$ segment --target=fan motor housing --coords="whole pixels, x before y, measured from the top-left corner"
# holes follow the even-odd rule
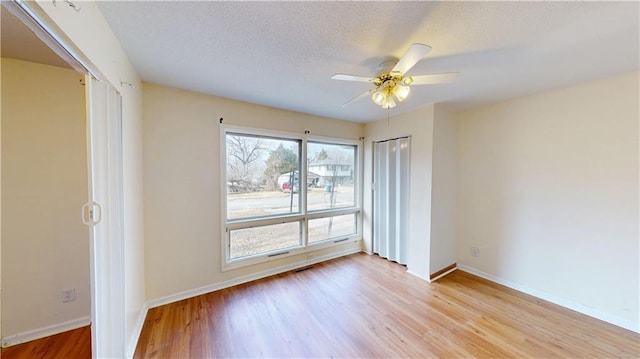
[[[384,75],[385,74],[389,74],[394,67],[398,62],[399,61],[398,59],[394,57],[395,58],[390,58],[380,63],[378,67],[378,76]]]

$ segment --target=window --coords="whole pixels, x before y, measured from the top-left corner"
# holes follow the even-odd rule
[[[308,176],[314,176],[313,182],[307,193],[307,209],[311,211],[350,207],[356,207],[356,198],[354,170],[356,166],[357,146],[352,144],[347,145],[309,141],[307,144],[307,161],[309,168]],[[317,174],[313,172],[313,169],[320,169]],[[316,190],[320,187],[320,191]]]
[[[227,220],[233,220],[300,213],[300,201],[298,196],[283,196],[281,192],[291,190],[297,183],[300,166],[300,159],[301,141],[296,140],[255,136],[229,132],[226,137]]]
[[[231,268],[260,262],[273,257],[300,253],[313,247],[329,246],[359,236],[359,171],[360,147],[357,141],[326,139],[308,140],[299,135],[278,133],[225,126],[223,132],[223,170],[225,181],[223,193],[223,215],[225,239],[225,266]]]
[[[356,214],[350,214],[346,215],[334,216],[312,219],[309,220],[309,243],[319,242],[327,239],[338,238],[352,235],[357,233],[357,221]]]
[[[300,246],[300,230],[299,222],[291,222],[272,225],[268,225],[257,227],[236,229],[230,231],[230,258],[240,258],[273,251],[283,249]]]

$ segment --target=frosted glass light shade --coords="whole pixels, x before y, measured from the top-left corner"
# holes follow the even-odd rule
[[[386,102],[386,103],[382,105],[383,108],[388,109],[396,107],[396,102],[392,99],[394,98],[390,96]]]
[[[373,102],[380,106],[383,106],[386,101],[387,97],[382,91],[377,91],[373,93],[372,98]]]
[[[378,105],[386,109],[393,108],[397,105],[396,98],[398,102],[403,102],[407,97],[410,91],[410,87],[402,82],[397,82],[394,80],[388,80],[383,83],[373,92],[372,97],[373,102]]]
[[[410,91],[410,87],[399,84],[395,86],[393,90],[393,94],[395,95],[399,102],[403,102],[407,97]]]

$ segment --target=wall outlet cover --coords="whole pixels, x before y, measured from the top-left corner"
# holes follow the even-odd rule
[[[67,289],[62,291],[62,302],[64,303],[72,301],[74,301],[76,298],[75,288],[70,288],[72,289]]]

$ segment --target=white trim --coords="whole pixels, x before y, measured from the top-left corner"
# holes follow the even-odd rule
[[[458,264],[458,269],[463,271],[516,290],[564,307],[586,315],[606,322],[635,332],[640,334],[640,324],[629,321],[616,316],[611,315],[572,301],[557,297],[547,293],[492,275],[462,264]]]
[[[20,18],[21,21],[35,33],[37,37],[78,72],[88,74],[92,77],[98,79],[107,79],[82,52],[73,43],[47,14],[42,10],[41,6],[34,1],[16,0],[4,2],[1,4],[10,10],[9,2],[15,5],[14,9],[20,9],[25,16],[21,16],[12,10],[13,14]],[[27,17],[30,21],[25,21]]]
[[[239,135],[246,135],[253,136],[270,139],[281,139],[301,142],[306,139],[306,135],[295,132],[291,132],[251,127],[232,125],[222,123],[221,126],[224,137],[225,137],[227,133],[231,133]]]
[[[239,220],[231,220],[226,223],[226,227],[230,230],[244,229],[261,227],[279,224],[296,222],[300,222],[305,219],[305,216],[301,214],[288,214],[286,215],[271,215],[260,217],[252,217],[248,219],[244,218]]]
[[[323,143],[341,145],[356,145],[358,146],[362,144],[360,140],[351,138],[335,137],[320,136],[311,134],[307,134],[306,138],[308,142],[319,143]]]
[[[408,273],[419,278],[428,282],[431,282],[428,277],[423,276],[419,274],[408,269],[407,268],[407,273]]]
[[[346,207],[343,209],[339,208],[331,210],[322,210],[310,212],[306,216],[308,220],[315,219],[326,218],[344,215],[355,214],[359,214],[361,211],[361,209],[354,207]]]
[[[91,324],[90,316],[83,316],[83,317],[49,326],[12,335],[2,338],[2,348],[24,343],[34,340],[58,334],[83,327]]]
[[[434,282],[443,277],[457,270],[458,269],[457,266],[441,274],[434,278],[429,280],[430,284],[432,282]]]
[[[220,270],[224,273],[230,256],[229,238],[230,234],[227,228],[227,204],[228,200],[227,175],[227,153],[226,136],[228,129],[232,129],[234,127],[222,123],[223,118],[220,118],[219,134],[220,154],[219,170],[220,172],[220,190],[219,194],[221,210],[220,215],[221,224],[220,229],[221,233],[220,252],[222,256]]]
[[[92,323],[92,356],[96,358],[124,356],[126,347],[125,330],[124,256],[123,227],[122,152],[122,106],[120,94],[107,82],[91,79],[86,76],[86,85],[88,120],[88,140],[87,145],[89,164],[89,201],[94,201],[101,204],[104,210],[104,220],[90,228]]]
[[[147,303],[144,303],[139,313],[137,321],[130,338],[129,344],[126,349],[125,356],[128,359],[132,359],[135,353],[136,347],[142,332],[143,327],[149,308]]]
[[[320,256],[309,260],[305,260],[290,264],[284,265],[263,271],[232,279],[177,293],[163,297],[151,300],[146,303],[146,308],[150,309],[211,292],[249,282],[274,275],[314,264],[349,255],[361,252],[361,248],[350,248],[345,250]]]
[[[346,244],[350,241],[357,242],[362,241],[362,237],[358,234],[354,234],[349,236],[340,236],[333,238],[308,244],[306,247],[296,246],[271,251],[231,260],[223,266],[222,272],[231,271],[277,260],[305,254],[310,254],[315,251]],[[275,256],[272,254],[278,254]]]
[[[305,131],[304,135],[292,132],[269,130],[225,124],[221,122],[220,129],[220,171],[222,180],[220,184],[221,208],[221,220],[224,225],[221,228],[221,251],[224,255],[221,261],[221,271],[223,272],[267,262],[273,260],[294,256],[337,244],[336,239],[362,241],[362,198],[363,156],[364,146],[362,141],[349,139],[323,137],[310,135]],[[308,165],[302,159],[307,158],[308,142],[346,145],[355,146],[354,161],[354,170],[357,175],[354,179],[354,189],[360,189],[354,193],[354,206],[334,209],[326,209],[315,211],[307,211],[307,186],[300,186],[299,193],[299,212],[291,214],[277,214],[260,217],[241,218],[229,220],[227,216],[228,189],[226,180],[227,176],[227,136],[230,133],[234,134],[295,141],[299,141],[299,178],[307,178]],[[300,245],[269,252],[264,252],[240,258],[230,258],[230,232],[234,230],[294,222],[300,222]],[[327,217],[354,213],[356,217],[356,232],[348,236],[339,236],[311,244],[308,241],[308,220]]]

